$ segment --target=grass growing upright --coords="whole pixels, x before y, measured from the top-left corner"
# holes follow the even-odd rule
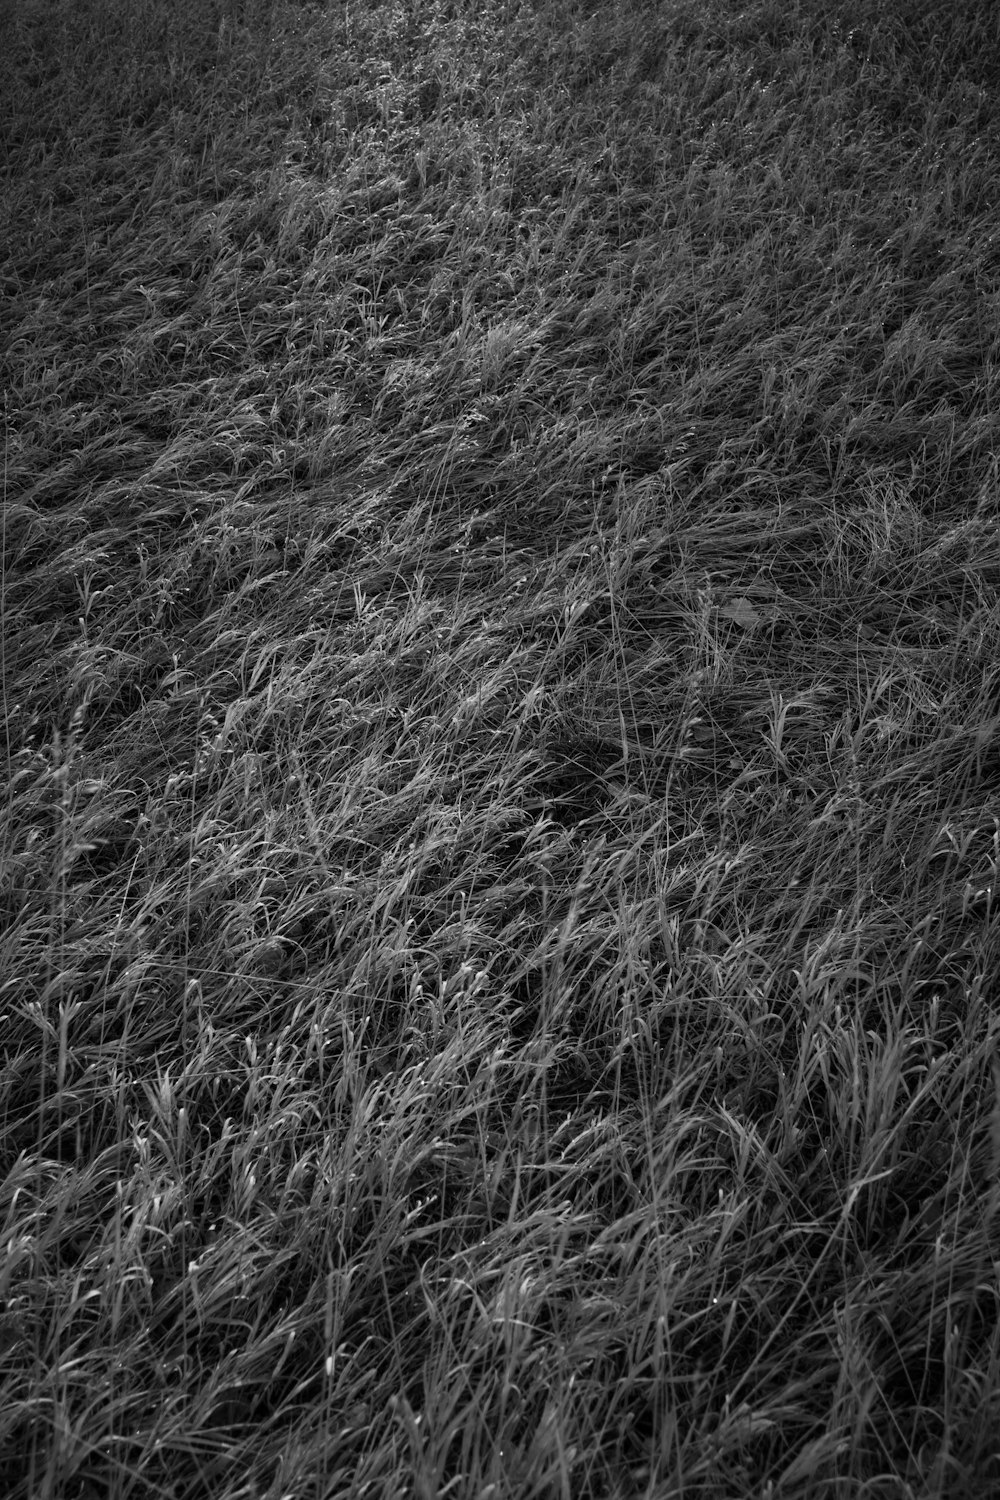
[[[1000,838],[1000,290],[1000,36],[994,7],[963,1],[629,1],[596,9],[571,0],[172,6],[162,0],[57,0],[9,9],[0,27],[3,446],[0,923],[0,1491],[13,1499],[125,1497],[567,1497],[965,1497],[1000,1493],[1000,986],[995,884]]]

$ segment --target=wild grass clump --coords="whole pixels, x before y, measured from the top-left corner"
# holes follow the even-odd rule
[[[570,0],[339,4],[50,0],[6,13],[1,35],[2,676],[6,786],[0,855],[0,1491],[11,1498],[529,1497],[987,1497],[1000,1491],[1000,1081],[996,878],[1000,837],[1000,348],[1000,46],[995,9],[976,4],[691,0],[595,7]]]

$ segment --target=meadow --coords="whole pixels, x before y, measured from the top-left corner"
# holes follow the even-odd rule
[[[612,7],[572,0],[204,0],[31,0],[0,17],[0,370],[2,374],[0,990],[0,1491],[10,1500],[927,1500],[1000,1494],[1000,933],[994,896],[1000,832],[1000,12],[978,0],[626,0]]]

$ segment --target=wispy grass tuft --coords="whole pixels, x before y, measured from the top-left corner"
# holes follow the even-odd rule
[[[995,888],[1000,840],[1000,33],[995,8],[966,0],[625,1],[430,0],[420,4],[43,0],[9,6],[0,25],[3,819],[0,835],[0,1491],[15,1500],[127,1497],[566,1497],[989,1497],[1000,1491],[1000,993]]]

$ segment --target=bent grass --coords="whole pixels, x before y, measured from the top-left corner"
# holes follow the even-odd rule
[[[4,20],[3,838],[0,973],[0,1486],[9,1497],[180,1496],[916,1496],[996,1494],[998,1477],[998,751],[998,36],[983,7],[766,5],[690,0],[590,15],[578,4],[229,6],[185,16],[153,1],[57,3]]]

